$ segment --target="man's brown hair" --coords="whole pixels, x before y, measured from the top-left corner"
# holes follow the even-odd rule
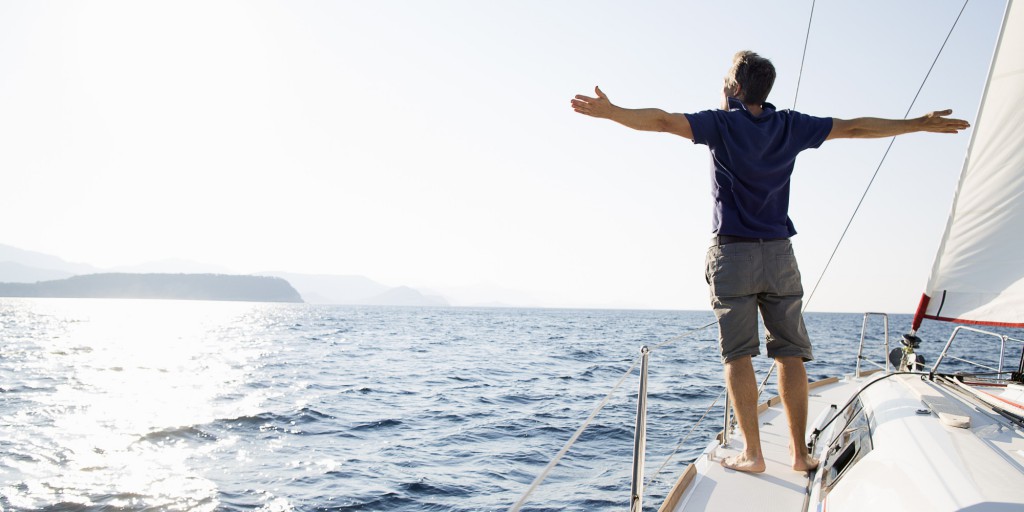
[[[772,88],[776,75],[775,69],[771,61],[751,51],[739,51],[734,56],[732,66],[726,78],[727,85],[734,88],[737,83],[740,87],[739,99],[746,104],[762,105],[766,100]]]

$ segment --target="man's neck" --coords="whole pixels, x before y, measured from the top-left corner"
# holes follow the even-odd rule
[[[723,109],[727,110],[732,108],[736,108],[737,104],[742,104],[744,109],[750,113],[753,117],[758,117],[764,112],[763,105],[757,104],[747,104],[738,98],[731,96],[727,96],[723,104]]]

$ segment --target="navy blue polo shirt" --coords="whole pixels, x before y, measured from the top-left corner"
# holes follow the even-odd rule
[[[811,116],[788,110],[777,111],[772,104],[764,103],[762,115],[755,116],[748,111],[743,103],[734,98],[728,98],[730,110],[710,110],[686,115],[692,129],[694,143],[708,145],[711,154],[712,188],[714,203],[712,230],[715,234],[759,238],[785,238],[797,234],[788,213],[791,177],[797,154],[806,149],[820,147],[832,129],[832,119]]]

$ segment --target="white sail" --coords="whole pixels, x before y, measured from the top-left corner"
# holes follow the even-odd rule
[[[947,225],[915,323],[915,330],[921,317],[965,323],[1024,327],[1024,2],[1009,0],[978,117]]]

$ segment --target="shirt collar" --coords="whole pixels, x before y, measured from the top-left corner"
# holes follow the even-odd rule
[[[740,110],[746,112],[753,117],[754,117],[749,111],[743,102],[734,97],[729,97],[727,98],[729,110]],[[762,105],[762,115],[756,117],[763,117],[767,114],[775,113],[776,108],[773,104],[766,102]]]

